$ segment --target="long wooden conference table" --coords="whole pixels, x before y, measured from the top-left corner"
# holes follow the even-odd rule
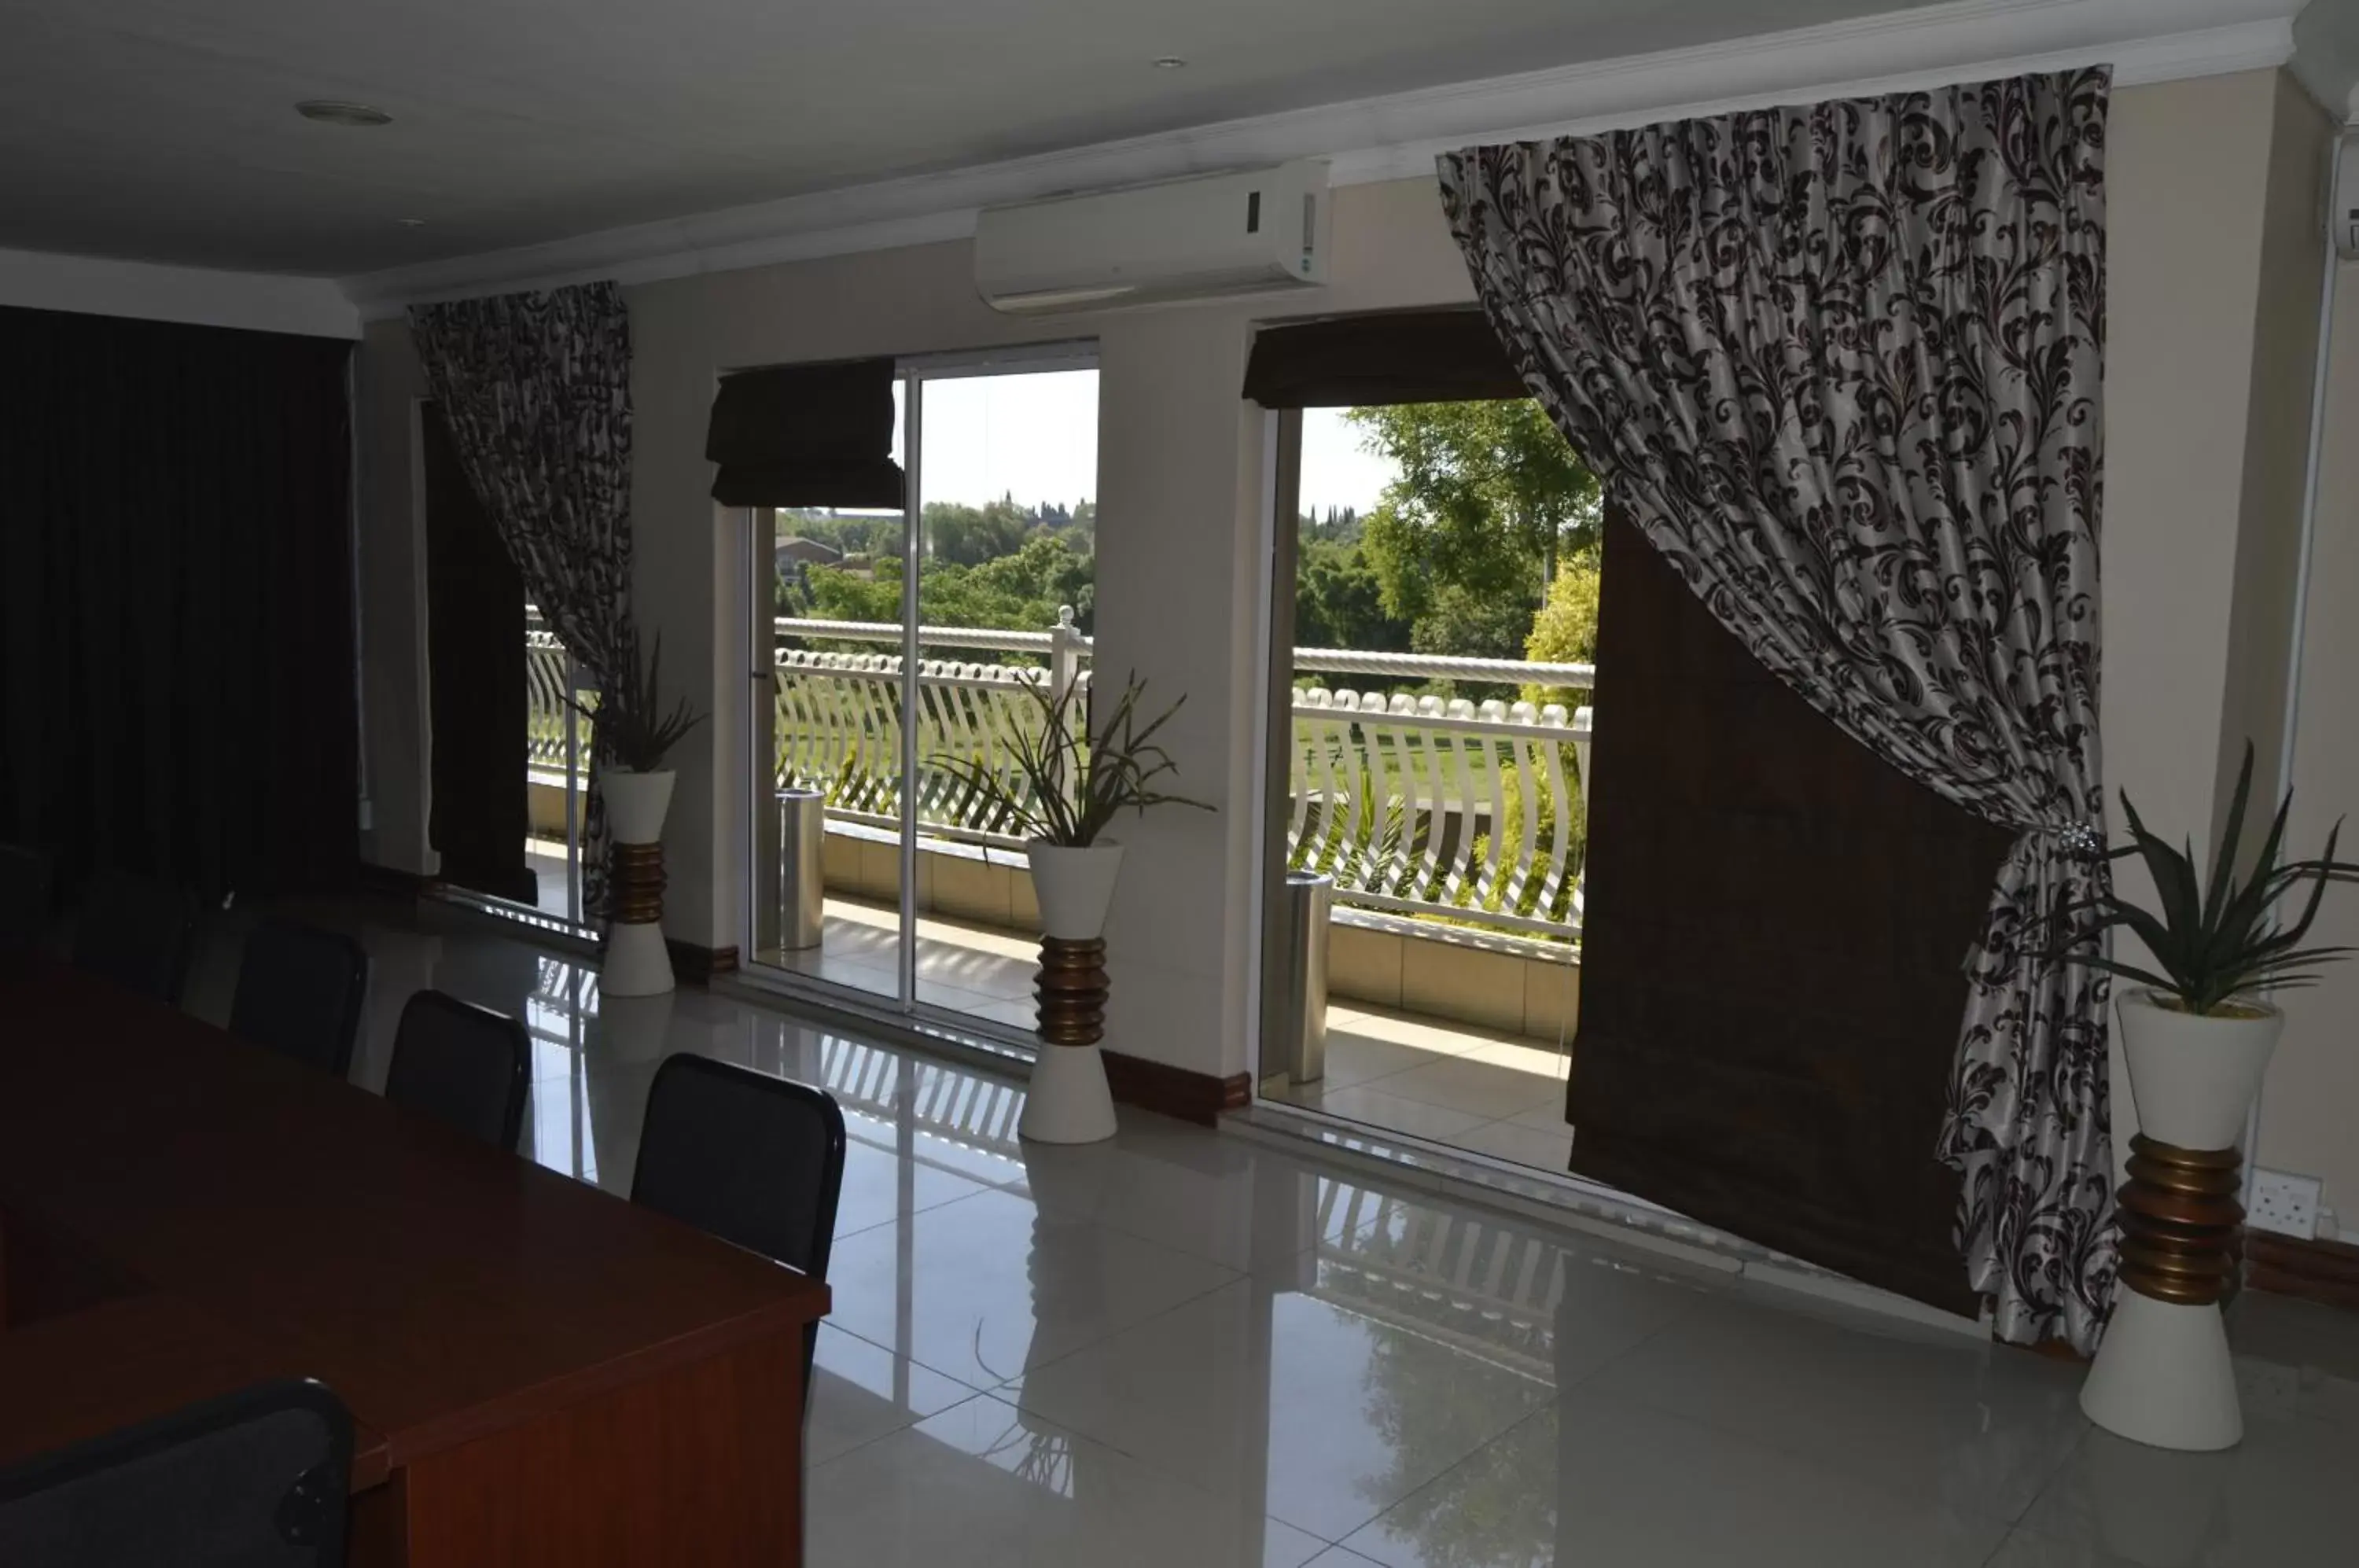
[[[356,1564],[771,1564],[799,1562],[803,1332],[829,1305],[823,1285],[240,1041],[200,1021],[49,964],[0,967],[0,1465],[271,1377],[315,1377],[342,1398],[356,1419],[351,1561]]]

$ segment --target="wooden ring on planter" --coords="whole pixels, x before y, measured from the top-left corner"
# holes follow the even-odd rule
[[[613,844],[610,847],[609,911],[617,923],[649,924],[661,922],[663,896],[667,883],[662,844],[657,843],[643,844]]]
[[[2120,1284],[2152,1299],[2178,1305],[2207,1305],[2220,1301],[2232,1291],[2235,1269],[2235,1244],[2245,1212],[2237,1197],[2241,1184],[2241,1154],[2234,1149],[2192,1151],[2137,1135],[2132,1137],[2127,1181],[2119,1189]]]
[[[1050,1046],[1089,1046],[1102,1040],[1109,983],[1104,966],[1105,944],[1103,938],[1075,940],[1047,937],[1042,940],[1036,991],[1038,1038]]]

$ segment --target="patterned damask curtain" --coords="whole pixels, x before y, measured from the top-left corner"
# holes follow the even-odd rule
[[[528,593],[555,635],[602,689],[610,687],[635,657],[636,633],[630,611],[631,349],[627,312],[616,284],[605,282],[411,308],[412,339],[473,488],[518,567]],[[585,910],[603,914],[606,877],[604,809],[596,779],[611,754],[600,729],[590,761],[589,806],[582,843]]]
[[[2058,1335],[2092,1351],[2110,1307],[2114,1270],[2104,980],[2060,959],[2066,910],[2105,887],[2098,716],[2098,582],[2104,253],[2103,155],[2109,75],[2101,70],[1723,115],[1582,138],[1468,149],[1440,160],[1444,205],[1487,312],[1533,393],[1716,618],[1811,704],[1910,778],[2018,835],[2001,869],[1978,946],[1939,1155],[1964,1178],[1957,1238],[1973,1286],[1995,1301],[1996,1333],[2019,1344]]]

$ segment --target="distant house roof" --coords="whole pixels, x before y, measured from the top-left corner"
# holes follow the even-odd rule
[[[827,565],[840,564],[843,558],[842,551],[821,541],[797,537],[779,542],[775,550],[775,565],[780,569],[793,562]]]

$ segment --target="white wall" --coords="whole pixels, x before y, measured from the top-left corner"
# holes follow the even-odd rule
[[[2283,724],[2283,688],[2297,550],[2317,251],[2299,242],[2327,130],[2322,116],[2283,72],[2256,71],[2117,92],[2108,135],[2109,259],[2106,493],[2104,511],[2102,706],[2110,817],[2120,839],[2118,793],[2126,790],[2147,822],[2172,838],[2215,836],[2247,735],[2257,743],[2269,789]],[[2135,1105],[2116,1052],[2112,1086],[2117,1152],[2136,1127]],[[2152,886],[2134,862],[2117,873],[2124,891],[2147,898]]]
[[[2354,723],[2354,684],[2359,684],[2359,263],[2338,267],[2338,304],[2330,353],[2330,377],[2304,628],[2289,835],[2295,852],[2315,855],[2338,820],[2359,813],[2359,723]],[[2257,1160],[2268,1167],[2322,1177],[2325,1199],[2345,1231],[2359,1230],[2359,964],[2331,967],[2319,986],[2286,995],[2287,1027],[2264,1092]],[[2310,940],[2319,944],[2359,946],[2359,887],[2331,888]],[[2350,828],[2337,846],[2342,858],[2359,859],[2359,828]]]
[[[39,252],[0,250],[0,305],[342,338],[361,336],[358,310],[333,279],[319,278],[225,271]]]
[[[709,700],[735,703],[744,686],[730,622],[744,604],[732,530],[709,500],[701,440],[715,375],[730,367],[864,354],[924,353],[1071,337],[1094,338],[1102,354],[1098,616],[1100,668],[1138,670],[1158,693],[1190,699],[1171,739],[1186,788],[1222,805],[1219,816],[1169,811],[1125,830],[1133,849],[1110,931],[1114,997],[1108,1042],[1129,1052],[1224,1076],[1245,1068],[1253,746],[1259,690],[1251,658],[1263,500],[1259,418],[1236,397],[1255,320],[1460,301],[1472,294],[1429,179],[1343,188],[1335,197],[1334,286],[1290,303],[1236,303],[1023,322],[994,315],[973,299],[966,244],[944,244],[669,280],[628,289],[635,336],[636,591],[641,619],[664,634],[668,670],[702,670]],[[2267,375],[2286,353],[2263,327],[2264,237],[2281,108],[2277,73],[2257,71],[2119,90],[2109,135],[2110,257],[2104,705],[2109,774],[2157,821],[2201,827],[2218,811],[2223,748],[2245,701],[2232,697],[2232,646],[2263,627],[2280,556],[2244,529],[2275,529],[2283,457],[2256,423],[2279,418]],[[722,833],[744,756],[733,725],[701,728],[688,748],[668,839],[670,934],[713,946],[738,941],[740,875]],[[371,331],[363,361],[376,403],[367,418],[373,528],[407,529],[406,465],[390,408],[416,375],[399,331]],[[371,683],[372,736],[414,746],[424,730],[413,665],[391,651],[383,686],[412,682],[406,722],[386,712],[401,695]],[[417,591],[397,579],[410,549],[397,539],[383,550],[391,597]],[[380,767],[380,822],[392,821],[394,778]],[[391,624],[371,592],[372,626]],[[422,810],[400,814],[421,835]]]
[[[353,420],[359,441],[359,603],[364,739],[371,825],[363,834],[363,859],[397,870],[428,876],[439,870],[439,857],[429,844],[430,743],[428,702],[425,545],[422,504],[422,453],[418,445],[417,405],[428,390],[403,321],[369,323],[360,349]]]

